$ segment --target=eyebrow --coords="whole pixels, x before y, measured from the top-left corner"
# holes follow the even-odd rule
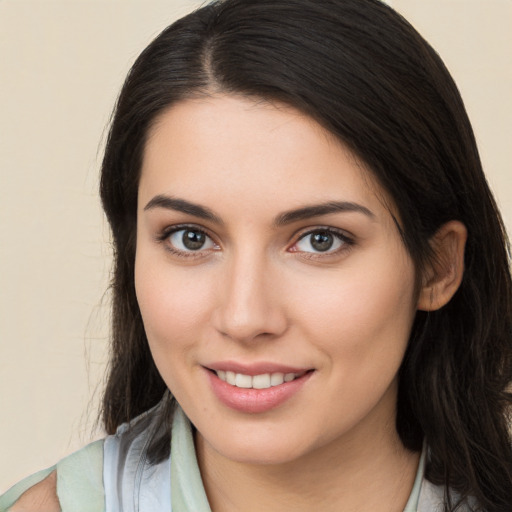
[[[192,203],[183,199],[175,198],[164,195],[157,195],[148,202],[144,209],[146,211],[157,208],[162,208],[176,211],[191,215],[218,224],[223,224],[223,221],[209,209],[200,205]]]
[[[356,203],[343,201],[333,201],[320,204],[308,206],[288,211],[281,214],[276,218],[275,223],[276,226],[283,226],[295,222],[308,219],[314,217],[343,212],[353,212],[360,213],[372,219],[375,219],[375,214],[366,207]]]
[[[344,201],[331,201],[329,202],[307,206],[287,211],[280,214],[275,218],[274,223],[276,227],[284,226],[299,221],[315,217],[320,216],[343,212],[354,212],[362,214],[374,220],[375,214],[366,207],[356,203]],[[146,211],[157,208],[162,208],[180,212],[191,215],[204,220],[207,220],[220,225],[224,224],[221,218],[219,217],[206,207],[185,200],[164,195],[157,195],[148,202],[144,209]]]

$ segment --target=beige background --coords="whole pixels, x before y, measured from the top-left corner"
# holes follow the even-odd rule
[[[102,433],[93,429],[106,359],[108,312],[108,296],[103,297],[108,284],[110,251],[108,230],[99,207],[97,188],[102,136],[121,82],[134,58],[155,35],[175,18],[189,11],[199,1],[93,1],[0,0],[0,445],[0,492],[28,473],[53,464],[58,459]],[[512,183],[510,165],[512,158],[512,0],[393,0],[392,4],[421,31],[444,58],[460,87],[474,125],[488,177],[502,207],[507,224],[512,230]]]

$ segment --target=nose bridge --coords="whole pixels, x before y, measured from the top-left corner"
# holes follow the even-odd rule
[[[218,329],[225,335],[240,341],[249,341],[261,335],[280,335],[286,327],[286,321],[283,309],[274,283],[275,270],[272,262],[263,249],[246,247],[235,250],[227,262],[220,296]]]

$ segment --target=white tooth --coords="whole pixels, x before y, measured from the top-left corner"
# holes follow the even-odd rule
[[[226,371],[224,371],[220,370],[216,372],[219,379],[223,381],[226,381]]]
[[[271,376],[270,381],[270,385],[272,386],[276,386],[282,384],[284,381],[284,374],[282,373],[273,373]]]
[[[271,387],[271,378],[270,374],[260,374],[262,375],[257,375],[253,377],[252,387],[255,389],[265,389]]]
[[[290,382],[294,380],[296,375],[293,373],[287,373],[286,375],[285,373],[284,380],[286,382]]]
[[[237,387],[244,388],[252,388],[252,377],[248,375],[245,375],[237,373],[236,375],[236,379],[235,384]]]
[[[231,385],[235,385],[236,381],[236,377],[234,372],[230,371],[226,371],[226,382]]]

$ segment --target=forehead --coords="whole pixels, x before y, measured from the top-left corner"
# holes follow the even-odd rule
[[[157,194],[184,195],[202,203],[210,204],[214,201],[220,207],[242,198],[247,206],[263,201],[267,206],[274,203],[291,207],[314,201],[345,200],[372,203],[375,208],[386,208],[383,203],[390,204],[384,192],[362,162],[333,135],[308,116],[294,108],[283,104],[232,96],[221,95],[181,101],[162,113],[151,129],[145,148],[139,192],[142,202]]]

